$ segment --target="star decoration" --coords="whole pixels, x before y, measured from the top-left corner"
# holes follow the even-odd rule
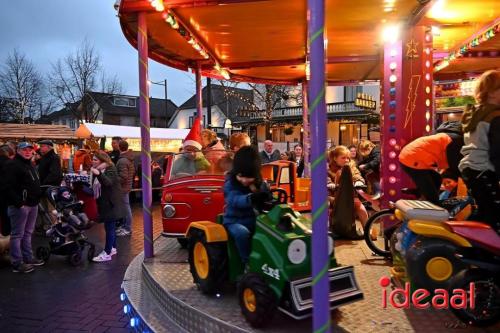
[[[410,59],[418,58],[418,53],[417,49],[418,43],[417,41],[416,43],[414,39],[411,39],[406,45],[407,49],[406,56]]]

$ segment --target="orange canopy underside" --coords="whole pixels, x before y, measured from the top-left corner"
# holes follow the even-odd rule
[[[186,27],[221,65],[229,71],[233,80],[295,84],[305,78],[306,32],[306,0],[238,0],[190,0],[165,0],[164,4]],[[381,32],[385,23],[415,24],[421,21],[441,26],[441,35],[434,37],[434,52],[441,53],[455,50],[477,33],[498,19],[500,11],[500,0],[471,1],[467,0],[446,0],[440,11],[427,11],[425,17],[419,17],[418,13],[426,8],[415,0],[360,0],[354,1],[326,0],[326,30],[328,63],[327,68],[327,80],[332,82],[339,81],[356,81],[381,79],[380,59],[382,52]],[[213,59],[205,60],[180,34],[164,21],[160,13],[154,11],[147,1],[137,0],[122,0],[120,8],[120,22],[125,35],[132,45],[136,48],[137,32],[137,10],[147,9],[149,56],[164,64],[184,70],[195,67],[197,62],[202,64],[203,74],[215,77],[219,75],[213,68]],[[446,73],[468,72],[499,67],[497,58],[458,59],[442,71]],[[478,47],[487,50],[499,50],[500,40],[498,36]],[[384,11],[388,3],[392,3],[393,11]]]

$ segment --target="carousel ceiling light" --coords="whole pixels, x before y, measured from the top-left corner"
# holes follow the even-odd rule
[[[431,28],[431,32],[433,36],[440,36],[441,32],[441,31],[440,27],[436,26],[432,26]]]
[[[398,40],[400,33],[400,26],[396,24],[391,24],[393,25],[388,25],[384,27],[382,33],[382,37],[384,42],[394,43]]]

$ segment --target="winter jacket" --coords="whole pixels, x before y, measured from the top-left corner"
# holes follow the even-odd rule
[[[201,152],[197,152],[195,158],[191,159],[188,152],[180,155],[182,156],[176,156],[176,159],[173,164],[171,174],[174,178],[177,174],[182,173],[192,175],[194,175],[201,171],[207,171],[210,167],[210,163]]]
[[[120,182],[122,193],[129,193],[132,187],[135,174],[134,158],[133,154],[131,150],[122,152],[116,166]]]
[[[63,178],[61,164],[61,162],[59,157],[52,149],[44,155],[42,155],[41,159],[37,161],[38,167],[38,171],[40,178],[41,185],[45,185],[60,186]]]
[[[450,169],[451,172],[458,173],[458,165],[462,157],[460,150],[463,146],[463,136],[451,133],[438,133],[432,135],[421,137],[404,146],[399,155],[399,161],[404,165],[410,168],[421,170],[442,169]]]
[[[468,108],[464,113],[463,117],[464,135],[464,145],[461,151],[464,156],[460,162],[459,167],[461,171],[468,168],[478,171],[490,170],[495,172],[500,181],[500,106],[488,105],[483,105],[475,109],[475,107]]]
[[[12,205],[19,208],[24,205],[30,206],[32,207],[38,205],[41,196],[40,179],[36,168],[31,164],[31,160],[27,160],[17,154],[14,159],[6,162],[4,169],[3,177],[5,177],[5,198],[8,205]]]
[[[339,186],[340,177],[342,172],[342,167],[338,166],[333,160],[329,167],[328,174],[327,184],[330,183],[334,183]],[[361,173],[357,167],[355,162],[351,160],[348,165],[349,165],[351,171],[352,179],[353,184],[357,182],[361,182],[365,185],[365,181],[361,174]]]
[[[372,171],[377,173],[379,172],[380,164],[380,148],[376,145],[371,151],[369,155],[360,162],[359,161],[358,165],[365,165],[364,171]]]
[[[5,186],[6,182],[5,175],[5,166],[8,161],[10,161],[10,159],[6,156],[0,156],[0,175],[2,175],[2,177],[0,177],[0,200],[4,201],[3,200],[3,198],[5,194]]]
[[[297,164],[297,160],[294,153],[292,155],[289,159],[289,161],[292,161],[296,163],[297,178],[298,177],[303,177],[304,167],[304,158],[302,157]]]
[[[266,151],[262,151],[260,152],[262,164],[264,164],[280,160],[281,159],[281,155],[279,151],[280,150],[274,150],[274,152],[269,156]]]
[[[225,212],[224,210],[223,224],[229,224],[238,223],[252,228],[256,222],[256,213],[252,205],[250,198],[251,191],[249,187],[245,187],[240,183],[230,174],[228,174],[225,181],[224,188]],[[261,191],[268,191],[264,182],[261,187]]]
[[[203,152],[206,158],[210,163],[212,166],[217,165],[219,160],[222,158],[227,154],[223,145],[219,140],[217,140],[208,145],[204,150],[203,148]]]
[[[82,166],[82,170],[89,171],[92,165],[91,155],[90,154],[87,150],[83,149],[78,149],[80,150],[76,151],[73,160],[73,169],[76,173],[80,170],[80,166]]]
[[[124,217],[124,212],[125,210],[122,201],[122,194],[119,177],[115,166],[111,165],[106,167],[104,171],[96,177],[99,181],[101,185],[101,191],[100,195],[96,200],[98,209],[99,219],[103,222],[105,220],[120,219]]]

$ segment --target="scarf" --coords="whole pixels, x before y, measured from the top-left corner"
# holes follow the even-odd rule
[[[91,180],[92,188],[94,195],[95,200],[101,196],[101,184],[98,179],[99,178],[92,173],[91,174]],[[101,163],[100,165],[96,167],[101,173],[104,172],[107,166],[107,164],[105,163]]]
[[[491,113],[496,111],[500,111],[500,106],[488,104],[480,105],[478,108],[473,105],[468,105],[466,109],[463,114],[462,118],[463,132],[473,132],[476,128],[479,122],[485,120]]]

